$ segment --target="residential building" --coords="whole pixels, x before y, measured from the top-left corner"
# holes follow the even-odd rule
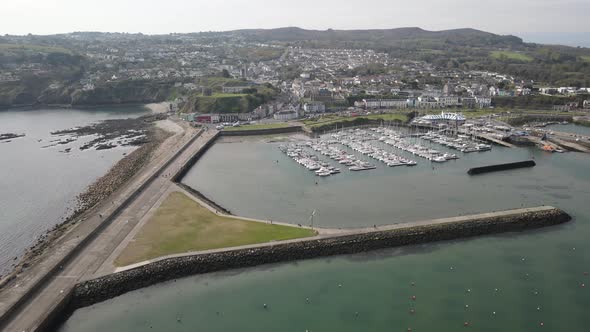
[[[461,99],[462,106],[465,108],[474,108],[477,106],[477,102],[476,98],[470,97],[465,97]],[[491,101],[490,102],[491,104]]]
[[[360,107],[368,109],[393,108],[399,109],[408,107],[407,100],[397,99],[367,99],[359,102],[355,102],[355,107]]]
[[[285,121],[296,119],[303,116],[305,112],[298,107],[292,107],[292,106],[288,108],[288,109],[277,112],[273,115],[274,119]]]
[[[326,108],[324,103],[318,102],[311,102],[313,103],[308,103],[304,104],[304,111],[307,113],[321,113],[325,112]]]
[[[441,97],[436,97],[435,100],[444,107],[456,107],[460,105],[459,101],[459,97],[455,96],[443,96]]]
[[[476,101],[476,104],[478,108],[488,108],[492,105],[491,104],[492,99],[488,97],[475,97]]]
[[[590,100],[585,100],[583,103],[583,108],[586,109],[590,109]]]

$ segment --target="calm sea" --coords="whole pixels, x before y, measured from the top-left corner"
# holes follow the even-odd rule
[[[147,114],[147,109],[137,108],[109,108],[90,110],[57,109],[26,111],[0,111],[0,133],[14,133],[27,135],[8,142],[0,142],[0,274],[5,273],[13,262],[15,257],[20,257],[26,248],[30,247],[44,233],[60,222],[72,212],[75,197],[96,179],[105,174],[110,167],[123,157],[123,153],[129,153],[134,148],[125,147],[108,150],[78,150],[83,143],[90,141],[93,137],[82,137],[78,141],[65,145],[43,148],[59,137],[52,136],[50,132],[94,123],[102,120],[135,117]],[[69,147],[73,149],[69,153],[60,152]]]

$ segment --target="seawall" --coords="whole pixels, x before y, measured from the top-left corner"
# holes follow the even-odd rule
[[[66,246],[63,248],[57,248],[57,254],[53,255],[48,261],[46,269],[39,272],[34,278],[32,283],[21,290],[18,299],[14,302],[8,304],[6,310],[0,313],[0,331],[12,315],[25,303],[33,298],[45,283],[61,271],[61,267],[74,259],[78,253],[91,243],[101,232],[115,220],[117,216],[139,196],[142,191],[146,188],[157,178],[161,175],[163,171],[195,141],[199,138],[203,131],[202,130],[197,133],[180,149],[168,160],[151,172],[149,176],[144,180],[135,184],[129,195],[119,204],[109,211],[102,222],[90,232],[70,246]],[[58,306],[64,306],[61,301]],[[52,318],[53,312],[48,314]]]
[[[266,135],[270,135],[286,133],[290,133],[299,132],[303,130],[301,126],[289,126],[291,127],[273,128],[254,130],[230,130],[226,131],[226,130],[221,131],[221,136],[245,136]]]
[[[474,175],[506,170],[516,169],[521,168],[532,167],[536,166],[535,161],[531,160],[527,160],[529,161],[524,161],[511,163],[499,164],[472,168],[468,170],[468,175]]]
[[[215,142],[220,135],[221,132],[214,133],[216,134],[190,158],[171,179],[174,183],[181,183],[181,181],[188,172],[192,167],[200,158]]]
[[[285,242],[264,244],[242,249],[230,249],[211,252],[187,254],[158,260],[135,268],[80,283],[73,291],[68,308],[64,313],[66,315],[73,310],[113,298],[127,292],[170,280],[200,274],[247,267],[327,256],[359,253],[374,250],[439,241],[451,240],[507,232],[521,231],[565,223],[572,218],[562,210],[552,207],[538,207],[536,208],[522,209],[410,223],[385,227],[375,230],[364,230],[338,235],[333,235]]]

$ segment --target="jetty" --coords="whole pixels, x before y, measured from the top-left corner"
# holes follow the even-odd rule
[[[511,148],[515,148],[516,146],[510,143],[493,137],[489,135],[482,134],[479,134],[475,135],[476,138],[500,145],[506,147]]]

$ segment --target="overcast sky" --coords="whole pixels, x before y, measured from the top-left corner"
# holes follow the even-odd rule
[[[50,34],[76,31],[139,32],[150,34],[178,32],[219,31],[246,28],[271,28],[293,26],[311,29],[353,29],[388,28],[416,26],[431,30],[470,27],[501,34],[515,34],[537,32],[590,32],[590,0],[493,0],[489,1],[473,0],[453,0],[449,1],[433,0],[367,0],[361,1],[339,0],[206,0],[13,0],[3,2],[0,6],[0,34]]]

